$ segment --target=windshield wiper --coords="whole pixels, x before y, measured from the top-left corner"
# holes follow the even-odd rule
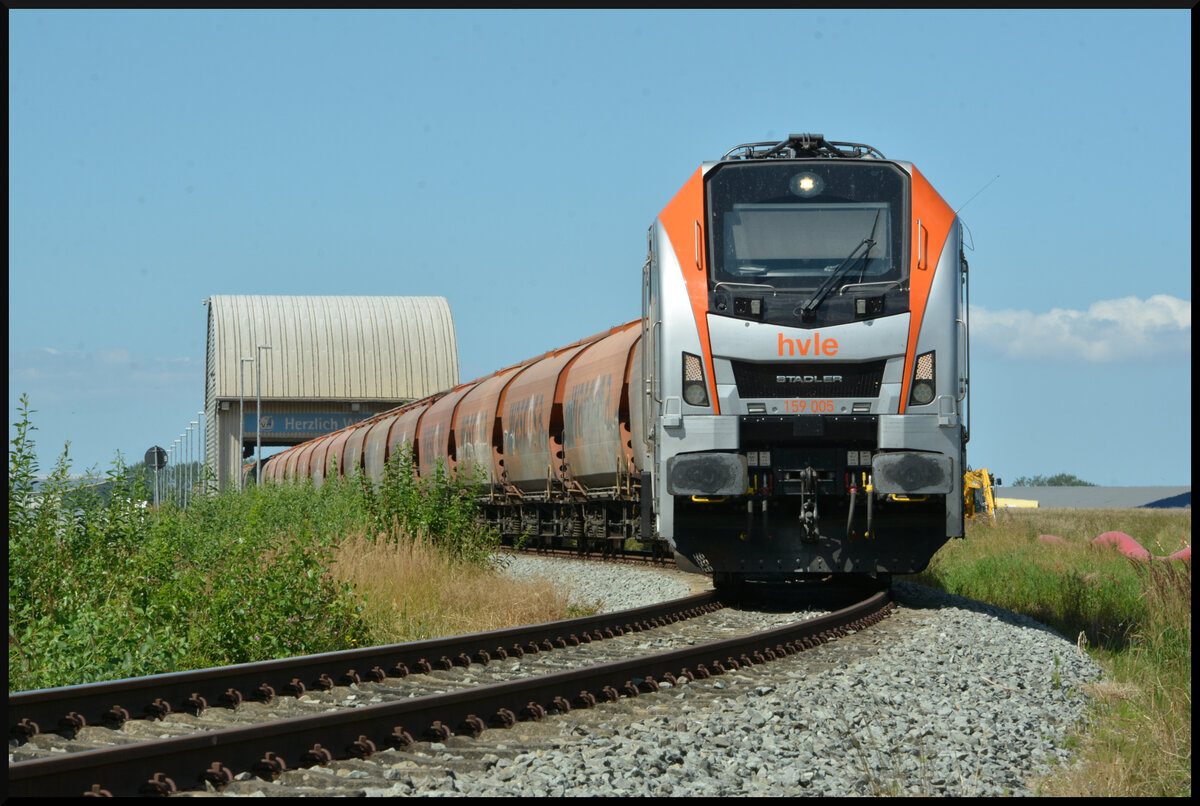
[[[808,301],[794,310],[794,314],[805,320],[812,320],[816,309],[836,286],[841,277],[859,263],[855,256],[863,246],[867,247],[860,259],[865,261],[876,242],[869,236],[874,234],[878,222],[879,212],[878,210],[874,222],[868,237],[859,243],[817,290]]]

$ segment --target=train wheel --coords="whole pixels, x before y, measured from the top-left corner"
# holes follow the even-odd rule
[[[747,582],[743,575],[726,572],[714,572],[713,577],[713,584],[715,589],[720,593],[735,599],[740,598],[746,594],[747,590]]]

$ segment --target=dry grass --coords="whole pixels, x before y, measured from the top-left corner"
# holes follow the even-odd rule
[[[338,579],[352,584],[367,599],[362,617],[378,643],[398,643],[557,620],[568,616],[568,601],[548,580],[521,582],[507,580],[491,569],[469,566],[451,560],[422,540],[372,540],[363,533],[344,539],[336,551],[331,570]]]

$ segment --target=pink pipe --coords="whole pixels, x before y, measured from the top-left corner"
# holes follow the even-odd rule
[[[1191,552],[1191,546],[1189,545],[1166,558],[1169,560],[1181,560],[1190,562]]]
[[[1180,560],[1190,562],[1191,554],[1191,546],[1186,546],[1182,549],[1166,557],[1153,555],[1130,536],[1122,532],[1110,531],[1102,534],[1092,541],[1092,545],[1102,546],[1107,545],[1115,545],[1124,555],[1138,559],[1175,560]],[[1049,544],[1070,545],[1068,541],[1055,535],[1041,534],[1036,538],[1041,542]]]
[[[1153,555],[1130,536],[1124,533],[1113,531],[1102,534],[1092,541],[1092,545],[1114,545],[1127,556],[1140,559],[1173,560],[1182,560],[1190,562],[1191,550],[1190,545],[1167,557]]]
[[[1152,554],[1130,536],[1122,532],[1110,531],[1102,534],[1092,541],[1092,545],[1114,545],[1126,556],[1142,559],[1150,559]]]

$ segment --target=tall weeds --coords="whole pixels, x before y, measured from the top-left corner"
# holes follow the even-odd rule
[[[478,474],[448,473],[439,458],[432,477],[417,479],[410,448],[406,445],[388,458],[381,482],[375,485],[364,475],[357,475],[353,482],[363,503],[370,533],[380,539],[392,541],[414,539],[431,544],[454,560],[474,565],[484,564],[499,543],[499,535],[480,523],[475,498],[479,482]]]

